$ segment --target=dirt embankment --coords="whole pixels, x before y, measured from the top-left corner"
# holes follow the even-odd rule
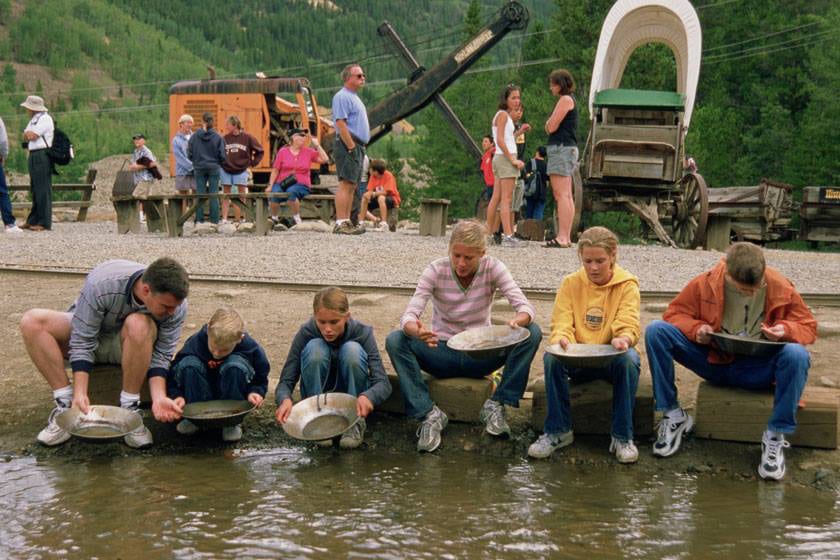
[[[179,436],[172,425],[162,425],[147,419],[157,443],[142,454],[162,456],[181,453],[235,453],[240,450],[304,445],[289,438],[273,422],[274,405],[271,396],[293,335],[311,312],[311,294],[286,292],[270,288],[232,287],[195,283],[190,298],[190,308],[184,338],[196,331],[220,303],[234,304],[246,318],[250,333],[265,345],[272,366],[271,383],[266,405],[246,420],[244,439],[237,445],[223,445],[217,433],[206,433],[190,439]],[[138,454],[121,444],[95,445],[72,441],[57,448],[44,448],[33,441],[51,409],[50,391],[27,357],[17,327],[22,312],[31,307],[64,308],[78,294],[78,279],[0,273],[5,288],[0,295],[5,320],[0,323],[0,336],[5,342],[0,353],[0,391],[8,397],[0,421],[0,454],[30,454],[37,457],[60,456],[80,457]],[[651,440],[639,438],[640,462],[632,466],[619,466],[608,452],[608,436],[576,436],[575,444],[558,452],[550,459],[562,473],[565,464],[605,470],[634,469],[643,477],[676,472],[754,482],[760,453],[759,444],[741,444],[689,438],[676,456],[658,461],[651,456]],[[470,452],[510,458],[524,457],[528,446],[539,434],[529,426],[530,401],[524,400],[520,409],[510,411],[514,438],[499,440],[484,434],[481,426],[452,422],[444,432],[440,454]],[[840,487],[840,452],[791,447],[787,452],[788,466],[787,482],[829,489]],[[416,423],[400,416],[376,413],[370,419],[363,453],[373,453],[382,448],[414,452]],[[397,322],[407,302],[405,297],[392,296],[368,298],[351,307],[355,317],[373,326],[388,370],[392,370],[384,350],[384,339]],[[840,370],[831,365],[840,362],[840,348],[836,338],[825,337],[812,347],[813,362],[810,384],[840,384]],[[677,377],[683,403],[691,405],[694,400],[698,377],[680,369]],[[840,308],[817,308],[818,320],[836,323],[840,318]],[[551,303],[537,301],[538,321],[547,329]],[[660,316],[656,306],[642,312],[644,324]],[[531,370],[532,379],[542,375],[542,360],[536,358]],[[645,363],[642,375],[649,376]],[[340,451],[317,451],[332,454]]]

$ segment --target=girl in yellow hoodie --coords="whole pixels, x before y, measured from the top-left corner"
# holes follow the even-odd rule
[[[583,232],[578,241],[578,252],[582,266],[578,271],[565,277],[556,295],[552,316],[550,344],[560,344],[564,349],[571,343],[610,344],[617,349],[627,351],[603,368],[569,368],[548,352],[544,355],[545,383],[548,409],[543,434],[529,448],[529,457],[546,458],[556,449],[571,444],[573,440],[570,411],[569,378],[575,381],[606,379],[613,384],[613,408],[610,452],[615,454],[619,462],[632,463],[638,460],[638,451],[633,442],[633,410],[640,369],[639,355],[634,348],[640,336],[640,292],[637,278],[616,264],[618,245],[617,236],[607,228],[593,227]]]

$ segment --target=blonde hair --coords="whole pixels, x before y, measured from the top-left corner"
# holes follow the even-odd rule
[[[313,302],[313,312],[317,312],[320,309],[327,309],[341,314],[345,314],[349,313],[349,302],[346,293],[340,287],[328,287],[320,290],[316,293]]]
[[[756,245],[748,242],[738,242],[731,245],[727,251],[726,256],[726,265],[727,271],[733,279],[741,283],[751,286],[757,286],[761,284],[766,266],[764,255],[762,249]]]
[[[484,224],[473,219],[458,221],[452,231],[450,238],[449,247],[451,248],[454,244],[459,243],[469,247],[473,247],[482,251],[486,250],[486,241],[487,231]]]
[[[595,226],[589,228],[582,233],[578,240],[578,255],[581,256],[584,249],[588,247],[596,247],[604,249],[611,257],[616,257],[618,246],[618,238],[612,231],[607,228],[599,226]]]
[[[234,115],[230,115],[227,119],[227,122],[235,127],[240,130],[242,129],[242,125],[241,121],[238,116]]]
[[[208,323],[208,338],[213,344],[223,348],[233,346],[241,340],[245,330],[245,326],[244,321],[239,313],[233,307],[225,306],[216,310]]]

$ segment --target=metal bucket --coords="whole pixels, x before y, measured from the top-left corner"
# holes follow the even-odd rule
[[[183,410],[183,418],[187,419],[196,425],[205,428],[222,428],[240,424],[244,419],[255,407],[248,400],[212,400],[210,401],[198,402],[187,404]]]
[[[720,350],[727,353],[757,357],[768,357],[773,355],[780,350],[786,343],[725,333],[711,333],[711,337],[715,342]]]
[[[311,441],[330,439],[340,435],[355,425],[359,418],[356,412],[356,397],[345,393],[332,392],[311,396],[295,404],[287,420],[282,426],[285,432],[296,439]]]
[[[104,442],[122,438],[142,425],[143,421],[141,416],[137,412],[110,405],[92,405],[88,414],[82,414],[78,408],[70,408],[56,417],[56,422],[60,428],[81,439],[94,442]]]
[[[522,327],[511,328],[507,325],[495,325],[470,329],[457,334],[447,341],[447,347],[465,353],[475,359],[481,359],[506,356],[513,347],[529,338],[531,332],[527,329]]]
[[[545,351],[559,359],[562,363],[568,367],[579,368],[603,368],[609,365],[612,361],[627,352],[624,350],[619,350],[609,344],[577,344],[573,343],[568,345],[565,351],[559,344],[545,345]]]

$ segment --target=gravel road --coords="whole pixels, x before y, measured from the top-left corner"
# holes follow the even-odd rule
[[[169,238],[161,234],[117,235],[115,222],[75,223],[54,223],[54,231],[41,233],[0,234],[0,265],[43,265],[89,268],[104,260],[118,258],[149,262],[160,256],[171,256],[182,262],[190,272],[198,274],[269,278],[292,282],[403,286],[413,286],[427,262],[446,254],[447,238],[419,237],[416,230],[400,230],[396,232],[371,232],[358,236],[342,236],[313,232],[275,232],[263,237],[248,234],[195,236],[187,234],[182,238]],[[619,263],[640,278],[642,290],[679,290],[691,278],[712,266],[723,256],[718,252],[682,250],[656,246],[628,246],[620,247]],[[577,269],[579,265],[575,249],[547,249],[534,242],[521,249],[490,247],[487,252],[505,262],[520,285],[527,288],[554,290],[563,276]],[[840,293],[840,253],[824,253],[766,250],[767,262],[792,280],[801,293]]]

